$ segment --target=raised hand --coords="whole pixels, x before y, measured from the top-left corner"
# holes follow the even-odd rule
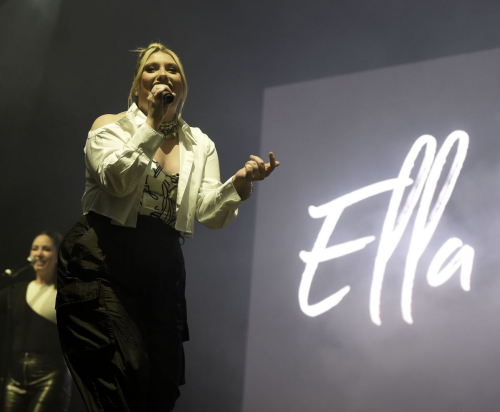
[[[270,163],[265,163],[260,157],[253,155],[250,156],[250,160],[246,162],[244,167],[237,172],[233,178],[233,183],[238,193],[243,200],[250,196],[250,183],[254,181],[264,180],[266,178],[273,172],[275,168],[279,166],[280,162],[276,160],[274,153],[270,151],[269,155]]]
[[[269,176],[280,163],[279,161],[276,161],[274,153],[270,151],[269,155],[270,163],[265,163],[260,157],[253,155],[250,156],[250,160],[246,162],[244,167],[237,172],[235,176],[237,178],[242,178],[250,182],[254,181],[263,180]]]
[[[163,99],[163,93],[171,93],[175,98],[175,94],[170,86],[166,84],[156,84],[151,90],[147,98],[148,106],[148,124],[157,130],[160,124],[165,121],[171,120],[175,114],[176,105],[170,105],[165,103]]]

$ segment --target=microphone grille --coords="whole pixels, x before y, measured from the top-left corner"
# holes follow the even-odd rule
[[[35,263],[36,259],[35,257],[31,256],[30,255],[27,259],[27,261],[31,264]]]

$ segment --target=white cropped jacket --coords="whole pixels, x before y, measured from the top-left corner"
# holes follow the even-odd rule
[[[146,117],[134,103],[122,118],[115,122],[89,132],[85,148],[86,176],[86,186],[82,201],[83,213],[91,211],[111,218],[113,223],[135,228],[141,198],[144,188],[146,173],[157,150],[163,142],[163,135],[157,132],[146,124]],[[220,181],[220,174],[217,152],[213,141],[198,128],[192,128],[179,118],[180,173],[177,200],[177,219],[175,228],[188,238],[193,236],[195,218],[201,223],[210,228],[221,228],[235,219],[238,212],[237,208],[242,202],[230,178],[223,185]]]

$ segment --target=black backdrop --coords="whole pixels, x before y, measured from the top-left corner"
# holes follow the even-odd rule
[[[135,58],[129,50],[158,39],[179,52],[185,66],[191,91],[185,109],[185,118],[191,125],[200,127],[217,143],[223,177],[227,178],[242,165],[249,154],[264,154],[272,148],[259,147],[263,91],[265,87],[481,50],[500,46],[500,3],[494,0],[353,1],[320,0],[313,2],[256,0],[251,2],[222,1],[142,2],[121,1],[1,0],[0,5],[0,67],[2,159],[0,166],[3,178],[1,187],[2,227],[0,268],[8,267],[24,260],[33,235],[46,228],[65,232],[79,216],[84,167],[82,151],[87,131],[95,118],[104,113],[124,111]],[[255,199],[251,199],[241,209],[237,222],[222,231],[214,232],[197,225],[195,238],[185,244],[188,273],[188,298],[192,341],[186,345],[188,383],[178,404],[178,411],[214,411],[231,412],[241,410],[255,211]],[[276,173],[292,175],[301,171],[298,163],[282,165]]]

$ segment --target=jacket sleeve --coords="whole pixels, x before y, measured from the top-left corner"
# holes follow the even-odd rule
[[[223,184],[220,181],[220,174],[218,157],[214,142],[209,139],[209,144],[207,148],[207,157],[204,169],[203,177],[198,195],[196,211],[197,220],[204,225],[210,228],[215,229],[221,228],[232,222],[236,217],[238,213],[238,206],[243,202],[237,192],[232,182],[232,177]]]
[[[132,136],[114,122],[112,125],[103,127],[90,132],[85,147],[85,160],[87,169],[90,175],[97,183],[102,190],[112,196],[123,197],[131,193],[142,179],[147,168],[150,164],[158,148],[163,142],[163,135],[157,132],[146,124],[141,125]]]

